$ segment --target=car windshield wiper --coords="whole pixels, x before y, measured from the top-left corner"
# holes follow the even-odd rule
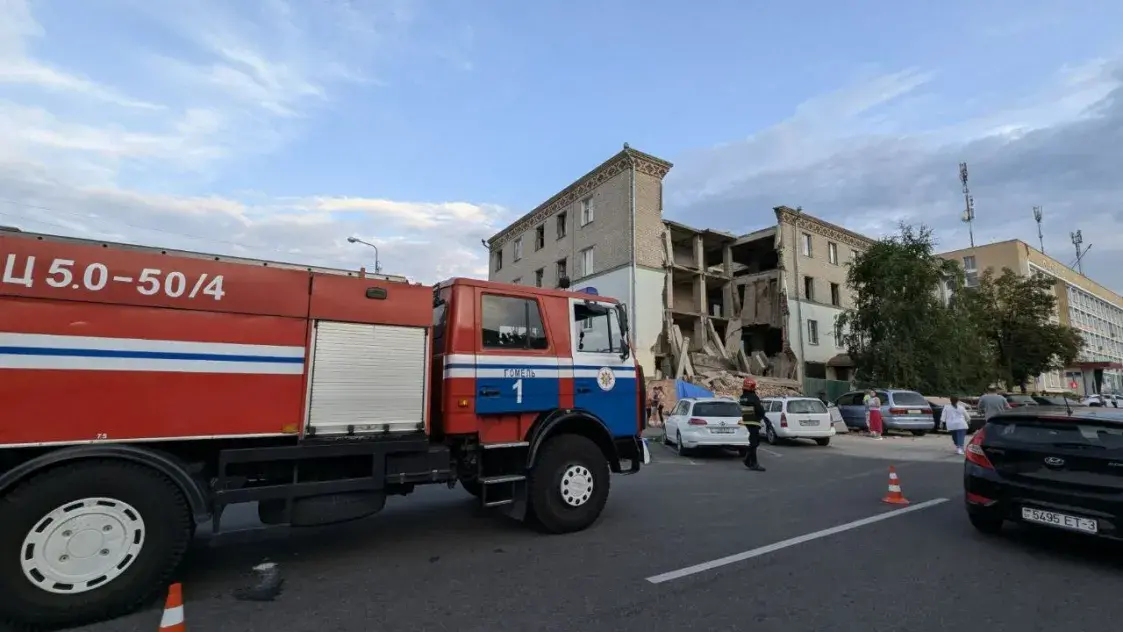
[[[1101,445],[1087,443],[1069,442],[1056,442],[1051,445],[1054,447],[1063,448],[1086,449],[1106,449],[1106,447]]]

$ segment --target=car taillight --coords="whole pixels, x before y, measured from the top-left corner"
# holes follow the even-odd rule
[[[901,408],[890,408],[888,412],[892,415],[898,415],[907,414],[907,409]]]
[[[1015,402],[1011,401],[1010,403],[1009,401],[1009,406],[1012,408],[1018,407],[1022,405],[1020,402]]]
[[[781,413],[780,420],[780,426],[787,429],[788,425],[786,414],[787,413]]]
[[[985,436],[985,427],[978,430],[966,447],[965,454],[966,460],[980,467],[993,470],[995,469],[993,465],[983,450],[982,446]]]
[[[704,426],[708,425],[704,419],[698,418],[691,418],[688,422],[689,425],[694,426]]]

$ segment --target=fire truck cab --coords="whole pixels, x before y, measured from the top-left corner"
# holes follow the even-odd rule
[[[645,423],[644,379],[629,343],[627,312],[616,300],[592,294],[456,279],[429,287],[367,274],[27,233],[1,233],[0,238],[0,595],[0,621],[49,626],[80,624],[132,611],[168,585],[198,528],[207,522],[218,538],[231,531],[222,519],[229,504],[255,503],[260,524],[285,528],[315,526],[362,518],[382,511],[389,496],[407,495],[421,484],[460,485],[483,504],[556,534],[583,529],[595,523],[608,499],[611,473],[634,473],[651,460],[641,436]]]

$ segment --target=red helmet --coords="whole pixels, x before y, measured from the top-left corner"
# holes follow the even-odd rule
[[[745,378],[743,381],[743,389],[747,391],[755,391],[757,384],[755,380],[751,378]]]

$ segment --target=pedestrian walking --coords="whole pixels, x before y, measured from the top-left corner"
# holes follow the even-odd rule
[[[992,386],[988,388],[988,392],[980,398],[977,407],[978,410],[983,413],[985,419],[989,421],[991,417],[1011,408],[1007,399],[1003,396],[998,394],[996,387]]]
[[[951,433],[957,454],[963,455],[965,438],[969,425],[969,414],[965,406],[957,396],[950,396],[950,403],[944,406],[941,413],[941,419],[944,421],[946,429]]]
[[[656,385],[653,389],[651,402],[651,406],[660,426],[664,426],[664,400],[665,396],[661,385]]]
[[[761,400],[756,392],[756,382],[751,378],[745,378],[743,382],[743,390],[740,399],[742,414],[742,424],[748,429],[750,442],[744,458],[744,464],[749,470],[763,472],[767,470],[758,463],[757,450],[760,440],[760,430],[765,417],[765,411]]]
[[[876,440],[883,440],[883,422],[881,412],[882,403],[875,391],[869,390],[864,400],[867,410],[867,425],[872,437]]]

